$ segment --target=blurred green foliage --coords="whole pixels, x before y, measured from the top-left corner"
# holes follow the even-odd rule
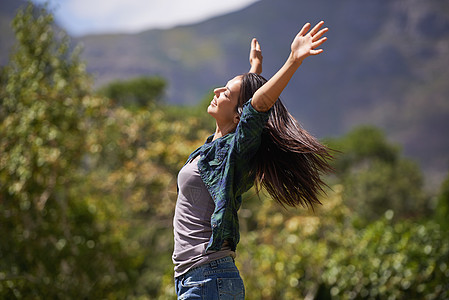
[[[112,101],[109,97],[95,95],[89,87],[91,82],[76,52],[69,52],[69,38],[53,30],[51,15],[45,9],[37,11],[30,5],[15,18],[14,25],[18,42],[9,64],[1,73],[0,136],[0,298],[17,299],[79,298],[142,299],[174,299],[172,254],[173,245],[172,220],[176,198],[176,175],[188,155],[214,131],[214,120],[205,113],[213,94],[208,95],[195,107],[174,106],[151,100],[133,103]],[[246,193],[240,213],[241,241],[237,249],[237,263],[245,282],[247,299],[447,299],[449,287],[448,188],[449,176],[442,188],[436,211],[431,212],[422,187],[421,173],[414,163],[402,157],[398,147],[388,142],[380,130],[370,127],[360,127],[340,138],[328,140],[328,144],[341,152],[335,161],[336,175],[328,179],[331,189],[321,199],[324,205],[313,212],[302,210],[285,210],[263,194],[258,198],[253,189]],[[155,85],[149,95],[155,99],[163,94],[163,84]],[[142,92],[141,87],[136,87],[136,95]]]
[[[0,237],[0,298],[59,298],[124,296],[128,294],[133,281],[131,272],[135,265],[132,251],[126,251],[123,242],[109,218],[110,211],[97,209],[99,199],[90,198],[80,187],[87,185],[83,163],[91,151],[89,141],[96,138],[92,135],[102,119],[103,100],[90,97],[90,80],[84,71],[85,67],[79,60],[76,52],[70,53],[68,37],[60,32],[56,37],[52,17],[45,9],[37,10],[29,3],[26,8],[18,12],[13,24],[16,33],[17,43],[9,64],[5,69],[6,77],[2,80],[0,118]]]
[[[436,222],[429,220],[416,222],[409,220],[393,221],[394,211],[388,210],[377,220],[362,228],[355,226],[356,212],[344,203],[344,187],[336,184],[323,200],[325,204],[315,214],[306,212],[286,211],[278,208],[267,198],[258,203],[260,209],[249,209],[256,213],[248,218],[240,218],[246,222],[255,222],[253,230],[246,231],[238,248],[238,262],[248,290],[248,299],[428,299],[446,299],[449,295],[449,240]]]
[[[149,77],[143,76],[124,81],[116,81],[109,83],[98,90],[100,94],[112,100],[115,104],[123,106],[132,107],[134,106],[141,107],[147,106],[148,104],[158,102],[162,97],[166,87],[166,81],[160,77]]]
[[[445,180],[442,185],[438,198],[437,203],[435,214],[437,220],[440,225],[446,232],[449,231],[449,173],[447,177]]]
[[[336,171],[336,182],[345,186],[345,203],[357,212],[365,221],[373,221],[380,217],[389,209],[395,211],[395,218],[425,217],[430,214],[430,202],[423,192],[423,180],[421,172],[416,163],[402,156],[398,146],[389,142],[381,130],[371,126],[361,126],[348,133],[343,137],[326,141],[331,148],[341,151],[334,162],[334,167]]]

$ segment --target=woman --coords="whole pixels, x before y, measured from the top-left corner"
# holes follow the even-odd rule
[[[175,282],[178,299],[244,299],[245,292],[242,280],[234,263],[236,246],[239,241],[239,232],[237,212],[241,203],[241,195],[255,183],[258,191],[263,185],[275,200],[284,205],[296,206],[300,205],[313,207],[313,203],[320,203],[317,196],[321,190],[321,174],[330,170],[328,161],[331,157],[327,149],[300,127],[297,122],[287,111],[278,98],[295,72],[307,56],[321,54],[323,49],[316,49],[327,40],[323,35],[328,29],[321,29],[324,22],[320,22],[311,29],[310,23],[306,23],[291,43],[291,54],[281,69],[267,82],[260,74],[262,70],[262,58],[260,46],[256,39],[252,39],[250,57],[251,68],[249,73],[231,79],[225,87],[214,89],[215,95],[207,110],[216,120],[216,132],[207,138],[206,143],[192,153],[178,175],[178,196],[174,219],[174,229],[175,243],[173,258],[175,266]]]

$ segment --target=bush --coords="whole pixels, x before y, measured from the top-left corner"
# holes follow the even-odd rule
[[[109,98],[117,105],[128,107],[142,107],[159,102],[163,95],[163,93],[166,87],[166,82],[163,78],[155,76],[156,77],[139,77],[132,79],[123,81],[119,80],[110,83],[103,87],[99,91],[100,94]]]
[[[248,299],[362,299],[366,298],[385,299],[444,299],[449,297],[449,239],[434,221],[426,221],[418,224],[408,220],[392,222],[394,212],[389,210],[378,220],[361,229],[354,224],[355,216],[353,211],[343,204],[342,198],[343,192],[342,186],[336,186],[327,199],[323,199],[324,206],[315,214],[283,211],[273,206],[272,200],[264,199],[255,216],[250,217],[257,220],[256,230],[245,232],[239,245],[237,261],[246,285]]]
[[[326,140],[330,147],[342,152],[337,155],[334,165],[336,172],[336,182],[345,186],[344,200],[347,205],[356,211],[365,223],[375,220],[383,215],[389,209],[394,211],[396,218],[418,218],[431,215],[430,202],[423,192],[423,180],[421,172],[417,164],[409,159],[402,157],[398,146],[388,142],[382,131],[374,127],[368,126],[362,126],[357,128],[340,138]]]

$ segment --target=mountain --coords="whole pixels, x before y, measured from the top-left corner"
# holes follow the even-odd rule
[[[150,30],[135,34],[114,34],[85,36],[74,40],[84,46],[83,58],[87,61],[88,70],[95,75],[97,87],[114,79],[124,79],[141,75],[160,75],[168,80],[167,102],[173,103],[194,104],[212,88],[224,85],[231,77],[249,70],[248,56],[249,42],[254,35],[261,42],[264,58],[264,76],[270,78],[288,57],[291,40],[306,21],[315,23],[323,18],[330,29],[323,54],[306,60],[282,95],[285,104],[306,129],[319,137],[340,135],[359,124],[373,124],[384,129],[390,140],[403,146],[405,154],[418,160],[428,176],[441,179],[449,170],[449,71],[449,2],[437,0],[351,0],[327,1],[261,0],[242,10],[196,24],[165,30]]]

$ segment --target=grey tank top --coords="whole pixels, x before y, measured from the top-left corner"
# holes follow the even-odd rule
[[[231,250],[226,241],[220,251],[210,251],[206,252],[206,248],[210,239],[212,233],[210,220],[215,207],[213,200],[200,176],[197,165],[200,154],[183,167],[178,174],[177,183],[179,188],[173,223],[174,229],[174,251],[172,257],[174,265],[175,277],[185,274],[191,269],[213,260],[229,256],[235,257],[235,252]]]

